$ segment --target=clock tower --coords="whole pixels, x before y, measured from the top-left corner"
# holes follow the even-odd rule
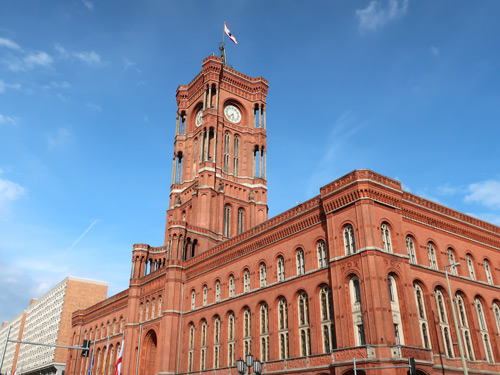
[[[241,73],[224,64],[221,58],[211,55],[202,62],[202,70],[189,84],[179,86],[176,93],[177,105],[177,114],[169,207],[167,217],[164,244],[171,258],[187,260],[225,240],[234,236],[267,220],[266,143],[266,98],[269,83],[262,77],[252,78]]]

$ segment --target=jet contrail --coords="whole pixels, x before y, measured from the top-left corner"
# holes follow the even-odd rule
[[[69,247],[67,251],[71,250],[87,233],[97,222],[99,220],[94,220],[94,222],[83,232],[73,244]]]

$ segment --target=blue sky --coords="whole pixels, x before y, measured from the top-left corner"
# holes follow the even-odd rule
[[[500,132],[499,1],[421,0],[256,1],[64,0],[3,0],[0,4],[0,267],[0,321],[10,319],[67,275],[108,281],[110,295],[127,288],[133,243],[162,246],[169,190],[176,106],[174,93],[179,84],[187,84],[201,70],[201,60],[217,50],[225,19],[240,45],[227,44],[228,62],[245,74],[265,77],[270,83],[267,108],[269,213],[271,217],[318,194],[320,187],[354,169],[368,168],[401,181],[407,190],[455,209],[500,225],[500,158],[498,143]]]

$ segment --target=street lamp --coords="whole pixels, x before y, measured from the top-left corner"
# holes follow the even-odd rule
[[[454,304],[454,300],[451,289],[449,279],[447,268],[451,268],[453,267],[460,266],[460,263],[457,262],[444,266],[448,290],[451,300],[452,313],[454,322],[455,329],[457,334],[458,345],[462,363],[463,371],[464,375],[468,375],[468,371],[463,349],[461,337],[461,333],[459,330]]]
[[[241,359],[237,360],[237,369],[239,373],[239,374],[244,375],[246,371],[247,368],[248,370],[248,374],[250,375],[252,366],[255,374],[260,375],[262,370],[262,366],[261,362],[257,359],[253,360],[253,355],[249,354],[245,357],[245,361]]]

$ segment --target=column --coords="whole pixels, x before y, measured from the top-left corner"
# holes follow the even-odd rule
[[[208,155],[209,139],[209,129],[205,129],[205,143],[204,152],[204,156],[203,160],[206,161],[208,159]]]
[[[177,113],[176,120],[176,133],[174,134],[178,135],[179,133],[179,123],[180,121],[179,116]]]
[[[256,160],[257,150],[254,149],[253,152],[253,158],[252,169],[253,167],[252,172],[252,177],[256,177]]]
[[[265,131],[266,128],[266,110],[264,106],[263,111],[263,127]]]
[[[262,127],[262,106],[259,106],[259,126],[258,126],[259,128]]]
[[[171,184],[173,185],[175,182],[176,166],[176,159],[175,154],[173,158],[172,173],[172,179]]]
[[[206,97],[207,91],[205,87],[203,97],[203,110],[207,109],[206,108]]]
[[[264,148],[263,153],[264,162],[263,169],[264,167],[263,172],[263,177],[266,181],[267,179],[267,160],[266,156],[267,152]]]
[[[132,260],[131,273],[130,278],[133,278],[134,277],[135,267],[135,261],[133,258]]]
[[[260,150],[259,165],[259,177],[262,178],[263,176],[263,148],[262,145]]]
[[[210,83],[208,91],[208,106],[206,107],[211,108],[212,108],[212,86]]]
[[[200,164],[203,160],[203,154],[204,136],[204,131],[200,132],[199,153],[199,162]]]
[[[219,86],[216,86],[216,101],[215,105],[216,109],[218,109],[219,99]]]
[[[213,156],[213,161],[215,164],[216,160],[216,156],[217,146],[216,148],[217,142],[217,133],[214,129],[214,139]]]

